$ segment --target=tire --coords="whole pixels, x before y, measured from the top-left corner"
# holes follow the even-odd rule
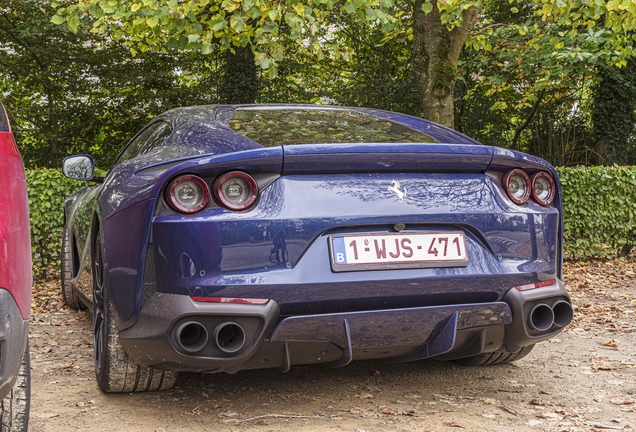
[[[2,400],[0,410],[1,419],[0,428],[0,432],[26,432],[28,427],[30,404],[30,366],[29,345],[27,344],[16,381],[10,393]]]
[[[79,298],[73,287],[72,282],[73,277],[76,275],[76,269],[74,269],[73,247],[71,237],[71,233],[66,224],[63,229],[61,259],[61,289],[64,301],[69,308],[77,310],[81,310],[87,308]]]
[[[529,354],[534,347],[534,344],[522,348],[515,352],[509,352],[502,349],[493,352],[480,354],[475,356],[454,360],[455,363],[466,366],[477,366],[496,365],[510,363],[521,359]]]
[[[115,317],[103,268],[101,241],[101,233],[99,233],[95,242],[93,258],[93,322],[94,356],[96,377],[99,387],[105,392],[112,393],[135,392],[165,390],[173,387],[178,376],[178,372],[160,370],[137,364],[131,360],[119,342],[119,332],[115,324]]]

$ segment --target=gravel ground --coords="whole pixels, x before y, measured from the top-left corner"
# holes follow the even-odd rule
[[[636,429],[636,262],[615,261],[602,263],[572,263],[567,265],[565,281],[573,297],[576,312],[575,321],[562,333],[552,340],[537,345],[527,357],[513,364],[487,367],[466,367],[430,360],[398,365],[380,361],[355,362],[346,368],[333,369],[323,365],[293,367],[286,375],[270,370],[246,371],[231,375],[182,374],[174,389],[162,392],[115,395],[101,393],[94,378],[90,313],[70,311],[60,303],[59,282],[53,279],[36,285],[34,293],[34,312],[30,331],[32,379],[30,431],[98,431],[286,431],[325,430],[348,431],[503,431],[591,431]]]

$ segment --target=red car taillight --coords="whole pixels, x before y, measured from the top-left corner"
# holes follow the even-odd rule
[[[531,178],[521,169],[513,169],[505,174],[502,180],[502,185],[507,194],[512,201],[517,204],[522,204],[528,201],[530,197],[539,204],[543,206],[547,206],[553,201],[556,192],[555,183],[551,175],[543,171],[533,174]]]
[[[531,194],[531,184],[528,175],[523,171],[519,169],[513,169],[505,174],[502,180],[502,186],[512,201],[517,204],[523,204],[528,200]]]
[[[247,174],[239,171],[234,171],[224,174],[216,179],[212,186],[215,201],[220,205],[230,210],[243,210],[247,209],[255,203],[258,196],[258,187],[254,179]]]
[[[531,179],[532,195],[533,199],[539,204],[543,206],[549,205],[552,201],[555,195],[555,186],[554,181],[548,173],[544,172],[538,172],[533,175]]]
[[[199,177],[192,175],[183,175],[173,180],[166,189],[165,198],[168,204],[176,211],[186,214],[192,214],[198,212],[206,206],[209,200],[209,189],[206,183]]]

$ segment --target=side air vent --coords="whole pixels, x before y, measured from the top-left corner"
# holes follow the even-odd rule
[[[142,287],[142,298],[141,307],[143,308],[147,303],[156,293],[157,280],[156,275],[156,268],[154,250],[153,244],[151,242],[148,246],[146,257]]]

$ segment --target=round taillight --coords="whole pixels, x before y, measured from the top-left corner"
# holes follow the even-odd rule
[[[170,207],[181,213],[190,214],[198,212],[206,206],[209,200],[209,189],[206,183],[199,177],[192,175],[183,175],[173,180],[166,189],[166,200]]]
[[[512,201],[517,204],[523,204],[529,199],[531,192],[531,185],[529,177],[525,172],[519,169],[514,169],[505,174],[502,180],[503,187]]]
[[[532,193],[533,199],[539,204],[543,206],[549,205],[552,201],[555,195],[555,186],[554,181],[548,173],[544,172],[538,172],[533,175],[531,179]]]
[[[214,197],[218,204],[230,210],[245,210],[254,204],[258,196],[258,187],[254,179],[247,174],[239,171],[234,171],[224,174],[215,180],[213,187]]]

